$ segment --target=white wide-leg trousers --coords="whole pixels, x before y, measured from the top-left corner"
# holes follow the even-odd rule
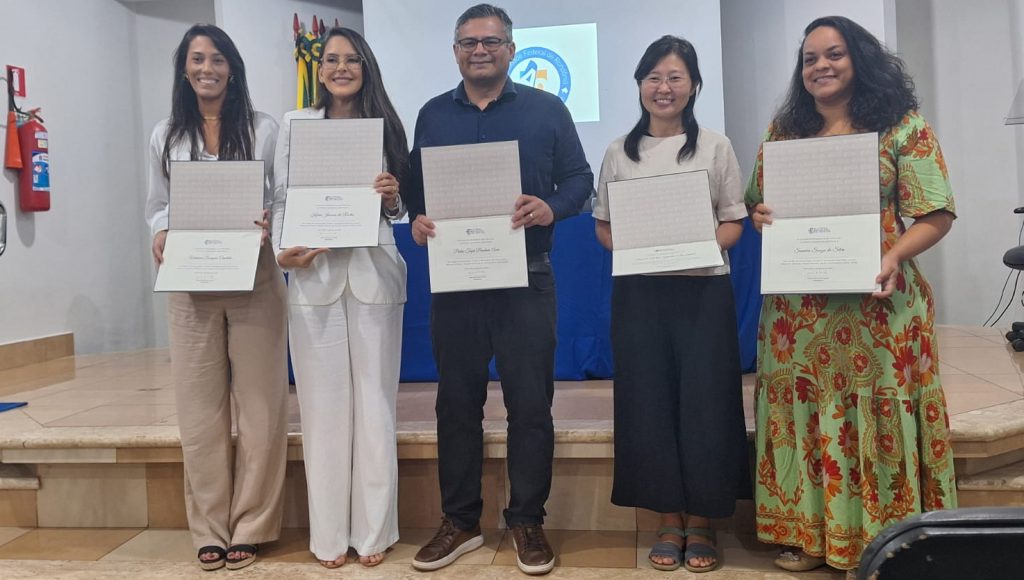
[[[362,304],[347,290],[337,302],[326,306],[289,305],[291,352],[302,423],[304,459],[308,491],[311,550],[319,560],[336,560],[352,546],[361,556],[381,553],[398,540],[397,491],[396,402],[399,379],[403,304]]]

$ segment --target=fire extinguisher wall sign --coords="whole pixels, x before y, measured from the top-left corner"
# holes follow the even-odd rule
[[[21,153],[24,166],[21,171],[19,187],[19,198],[21,211],[46,211],[50,209],[50,179],[48,149],[48,133],[38,117],[33,116],[18,128],[18,135],[21,147]]]

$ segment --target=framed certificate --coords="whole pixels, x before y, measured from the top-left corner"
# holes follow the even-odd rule
[[[607,184],[613,244],[613,276],[643,274],[683,270],[724,265],[722,251],[717,242],[717,223],[712,206],[709,176],[706,170],[695,171],[611,182]]]
[[[511,221],[515,202],[521,191],[518,142],[504,142],[424,148],[422,152],[425,202],[428,215],[435,221],[435,237],[427,238],[431,293],[522,287],[528,286],[528,276],[524,228],[512,230]]]
[[[765,294],[842,293],[870,293],[879,289],[875,280],[881,268],[878,138],[877,132],[853,135],[771,142],[763,145],[764,203],[773,210],[773,223],[763,227],[761,292]]]
[[[159,268],[155,288],[157,292],[228,291],[252,291],[258,260],[262,235],[261,230],[169,230],[164,252],[164,261]]]
[[[381,214],[381,199],[371,186],[383,166],[383,119],[296,119],[291,121],[289,136],[289,173],[281,243],[283,248],[301,246],[316,248],[372,247],[378,245],[378,233]]]
[[[302,246],[316,248],[324,247],[331,248],[376,246],[378,242],[378,232],[381,207],[381,199],[374,189],[369,187],[307,187],[288,189],[281,243],[283,247]]]
[[[263,231],[254,222],[262,217],[265,176],[264,161],[174,161],[170,163],[169,228],[164,250],[164,260],[158,269],[154,292],[194,292],[249,291],[253,289]]]
[[[513,229],[508,215],[482,218],[457,218],[435,222],[435,236],[428,241],[430,285],[433,293],[473,290],[524,287],[528,285],[528,274],[525,250],[525,228]]]

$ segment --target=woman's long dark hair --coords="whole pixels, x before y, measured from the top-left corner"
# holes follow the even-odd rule
[[[906,73],[903,61],[886,49],[870,32],[848,18],[837,16],[817,18],[806,27],[786,100],[776,113],[773,125],[777,134],[794,137],[805,137],[817,134],[824,126],[824,120],[816,108],[813,96],[806,89],[803,82],[803,44],[809,34],[819,27],[833,27],[846,42],[854,73],[853,93],[848,105],[853,126],[858,130],[883,132],[899,123],[907,112],[919,107],[912,78]]]
[[[385,90],[379,66],[373,53],[365,39],[356,31],[343,27],[333,27],[328,32],[323,42],[324,50],[331,37],[340,36],[349,40],[363,61],[362,70],[362,83],[357,102],[357,115],[362,118],[382,118],[384,123],[384,147],[388,170],[401,182],[408,174],[410,166],[407,137],[400,119],[393,106]],[[332,95],[318,78],[319,88],[319,96],[314,108],[323,109],[329,106]]]
[[[695,102],[702,86],[702,79],[699,69],[696,52],[692,44],[684,39],[669,35],[665,35],[649,45],[637,66],[634,76],[639,89],[643,80],[662,58],[673,54],[679,57],[686,65],[694,93],[689,99],[681,114],[683,127],[687,140],[678,152],[677,161],[692,157],[696,151],[699,129],[694,113]],[[640,119],[627,136],[624,143],[624,150],[627,156],[636,163],[640,161],[639,146],[640,139],[648,133],[651,114],[645,109],[640,98],[641,114]]]
[[[172,107],[163,154],[163,173],[168,176],[170,150],[186,139],[190,146],[190,158],[194,160],[200,157],[199,145],[203,119],[198,107],[197,97],[186,75],[186,65],[190,43],[195,37],[206,36],[229,63],[230,73],[221,114],[218,159],[253,160],[254,122],[254,111],[248,90],[244,63],[234,43],[224,31],[213,25],[196,24],[186,32],[174,54],[174,77],[172,95]]]

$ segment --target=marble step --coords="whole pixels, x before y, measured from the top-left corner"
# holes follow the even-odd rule
[[[975,475],[966,475],[958,478],[958,496],[961,507],[1001,506],[1024,507],[1024,461],[1015,463]]]
[[[992,490],[1024,492],[1024,460],[982,473],[958,478],[958,488],[962,490]]]
[[[39,479],[35,472],[33,466],[13,464],[14,465],[0,464],[0,490],[38,490],[40,486]]]

